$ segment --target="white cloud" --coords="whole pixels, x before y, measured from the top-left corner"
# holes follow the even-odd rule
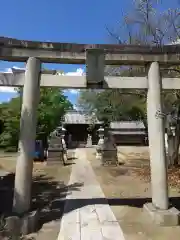
[[[65,73],[65,75],[72,76],[83,76],[84,70],[80,68],[79,68],[75,71],[77,72],[69,72]]]
[[[74,109],[78,111],[79,110],[81,110],[77,107],[79,106],[74,105],[74,107],[73,105]]]
[[[70,94],[77,95],[79,93],[79,89],[67,89],[63,91],[65,94]]]
[[[84,70],[81,68],[79,68],[75,71],[77,72],[68,72],[63,75],[74,76],[83,76],[84,74]],[[65,95],[66,94],[69,93],[70,94],[77,95],[79,93],[79,89],[68,89],[64,90]]]
[[[16,93],[16,91],[17,93],[16,88],[12,87],[2,86],[0,88],[0,92],[9,93]],[[21,68],[15,66],[11,68],[6,68],[4,72],[7,73],[12,73],[13,71],[13,69],[19,70],[17,69],[23,70],[25,69]]]
[[[2,86],[1,88],[0,86],[0,92],[11,93],[16,93],[16,91],[17,93],[16,88],[10,87],[6,87]]]
[[[75,76],[83,76],[84,72],[85,71],[81,68],[79,68],[75,71],[77,72],[75,72],[59,73],[59,75]],[[16,93],[16,88],[12,87],[9,87],[4,86],[0,87],[0,92],[9,93]],[[65,95],[66,94],[69,93],[75,95],[79,93],[79,89],[68,89],[64,90]],[[18,69],[21,70],[25,70],[25,68],[22,68],[15,66],[12,68],[6,68],[4,72],[8,73],[12,73],[13,71],[13,69],[18,70]]]
[[[4,72],[13,73],[13,69],[18,70],[25,70],[25,68],[20,68],[16,66],[11,67],[13,68],[6,68]]]

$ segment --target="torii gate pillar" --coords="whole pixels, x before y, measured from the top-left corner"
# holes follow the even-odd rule
[[[152,195],[152,199],[153,205],[162,210],[168,209],[169,204],[168,201],[167,172],[166,161],[165,143],[164,122],[163,118],[157,115],[158,112],[163,113],[161,99],[162,80],[161,82],[159,65],[157,62],[153,62],[150,66],[148,76],[148,83],[147,106],[148,128],[149,141],[150,153],[151,177]]]
[[[39,99],[40,83],[40,79],[41,61],[33,57],[30,57],[27,62],[25,76],[25,81],[23,91],[23,96],[21,113],[20,130],[19,144],[20,152],[19,156],[17,160],[15,180],[14,196],[13,207],[13,211],[19,214],[27,212],[29,210],[31,202],[31,191],[32,179],[33,161],[35,148],[36,130],[36,118]]]
[[[168,192],[167,171],[167,166],[165,146],[165,136],[164,119],[156,114],[158,113],[162,113],[162,102],[161,98],[162,82],[160,74],[160,68],[158,62],[152,62],[149,68],[148,77],[148,83],[147,106],[148,130],[149,141],[150,155],[151,179],[152,203],[148,203],[144,205],[144,209],[148,212],[153,219],[155,223],[166,226],[175,225],[179,225],[179,211],[174,208],[169,208]]]

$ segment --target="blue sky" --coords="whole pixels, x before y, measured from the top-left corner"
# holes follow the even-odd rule
[[[111,41],[106,30],[106,26],[116,29],[118,28],[118,23],[122,21],[122,16],[131,9],[133,0],[110,0],[112,1],[106,0],[68,0],[64,1],[56,0],[1,0],[1,18],[0,35],[3,36],[21,39],[31,40],[48,41],[68,42],[81,43],[110,43]],[[78,68],[84,68],[84,66],[70,65],[60,65],[46,64],[45,66],[50,69],[58,69],[67,72],[76,72]],[[12,92],[9,92],[5,89],[0,89],[0,102],[7,101],[16,94]],[[173,8],[178,7],[178,0],[162,0],[163,4],[161,5],[162,9]],[[23,67],[23,63],[9,63],[0,61],[0,71],[1,71],[14,66]],[[77,97],[76,92],[70,91],[66,93],[71,101],[75,104]]]

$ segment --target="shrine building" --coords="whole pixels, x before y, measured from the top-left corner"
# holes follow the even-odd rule
[[[115,138],[115,140],[117,145],[146,145],[146,136],[147,136],[143,122],[137,121],[120,121],[118,122],[111,122],[110,125],[110,129],[111,135],[112,133]],[[66,140],[71,133],[71,137],[72,141],[76,147],[85,145],[87,140],[88,134],[88,129],[90,122],[90,121],[86,113],[74,110],[71,110],[67,111],[64,117],[63,126],[65,127],[66,131]],[[95,126],[92,132],[92,139],[93,145],[96,145],[99,139],[98,132],[99,127],[103,124],[101,122],[97,120],[95,124]]]

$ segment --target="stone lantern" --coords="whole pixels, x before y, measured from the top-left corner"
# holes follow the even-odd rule
[[[111,133],[108,132],[106,138],[105,136],[104,141],[102,149],[102,164],[105,165],[110,165],[117,166],[118,164],[117,148],[116,143],[114,137]]]
[[[92,138],[93,130],[95,126],[96,120],[97,120],[96,117],[96,113],[94,112],[92,112],[91,116],[87,115],[85,115],[85,120],[89,125],[87,129],[88,130],[88,134],[87,138],[86,147],[92,147]]]
[[[49,138],[48,141],[47,159],[47,164],[52,164],[56,163],[56,164],[64,162],[64,149],[60,135],[58,129],[51,133]]]
[[[99,141],[102,142],[103,142],[104,136],[104,131],[105,131],[103,127],[101,125],[99,129],[98,128],[99,139],[100,137]]]
[[[103,127],[101,125],[100,128],[96,131],[98,131],[99,139],[96,150],[97,151],[96,156],[97,159],[101,159],[102,157],[102,153],[104,141],[104,131],[105,131]]]
[[[65,126],[61,126],[60,128],[59,126],[57,130],[60,137],[62,143],[63,153],[64,164],[68,163],[67,162],[68,157],[67,156],[67,148],[66,143],[64,137],[65,139],[65,134],[67,130],[63,127]]]
[[[105,129],[101,127],[100,127],[98,131],[99,133],[99,141],[96,149],[97,151],[96,158],[101,160],[102,165],[118,165],[117,148],[114,137],[112,135],[110,132],[107,132],[105,137]]]
[[[67,149],[66,144],[64,137],[65,138],[66,129],[62,126],[57,128],[58,134],[62,141],[63,148],[66,152]]]

